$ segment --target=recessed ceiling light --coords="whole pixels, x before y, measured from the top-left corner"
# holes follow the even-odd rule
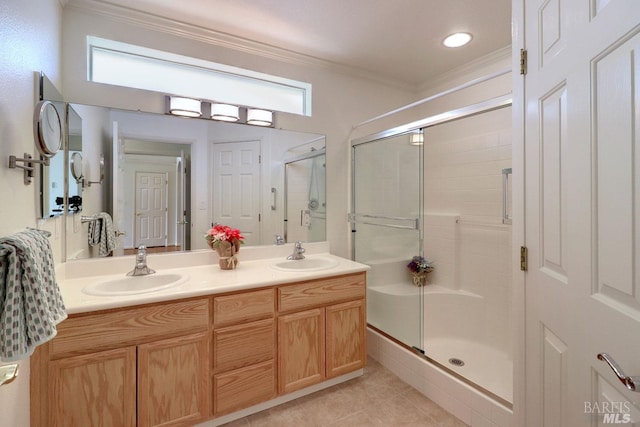
[[[455,33],[446,37],[442,42],[444,46],[452,48],[458,47],[462,46],[466,44],[472,39],[472,35],[468,33]]]

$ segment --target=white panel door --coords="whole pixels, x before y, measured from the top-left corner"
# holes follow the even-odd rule
[[[136,172],[135,199],[135,247],[142,245],[149,247],[162,246],[167,246],[167,195],[168,179],[166,173],[141,172]]]
[[[211,196],[213,217],[212,222],[227,225],[231,227],[240,229],[245,239],[245,244],[256,245],[261,244],[260,233],[260,185],[261,181],[260,166],[260,141],[213,143],[212,148],[211,168],[212,174]]]
[[[525,28],[524,46],[528,52],[528,73],[523,77],[513,76],[524,81],[525,237],[529,255],[529,268],[525,278],[526,346],[526,426],[591,426],[627,421],[640,422],[637,406],[640,394],[627,390],[597,355],[602,352],[610,354],[629,375],[640,375],[640,81],[640,0],[523,0],[513,9],[524,11],[524,25],[516,22],[516,28]]]

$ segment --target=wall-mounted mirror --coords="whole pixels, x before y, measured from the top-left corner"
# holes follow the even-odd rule
[[[49,218],[64,214],[64,199],[65,155],[54,155],[49,157],[49,165],[40,164],[39,169],[39,210],[39,218]],[[40,132],[37,128],[38,123],[47,126],[45,121],[57,118],[61,123],[65,123],[66,117],[62,95],[44,73],[40,72],[36,74],[39,90],[39,96],[41,109],[36,108],[36,114],[43,117],[34,118],[34,133],[40,142],[39,152],[51,153],[57,144],[48,143],[44,138],[38,138]],[[50,116],[49,119],[43,115]],[[55,108],[55,116],[54,111],[50,110]]]
[[[83,196],[83,215],[93,215],[102,211],[110,214],[119,237],[114,255],[130,254],[140,243],[148,247],[150,252],[197,249],[209,249],[203,236],[215,221],[242,229],[247,245],[274,245],[275,235],[285,234],[285,164],[307,153],[324,149],[326,139],[321,135],[244,125],[224,123],[205,119],[186,119],[165,115],[144,113],[73,104],[73,108],[82,116],[83,156],[85,168],[91,168],[104,155],[108,167],[103,185],[85,188]],[[86,247],[87,226],[79,221],[68,229],[66,242],[67,260],[79,259],[94,256],[92,249]],[[312,189],[316,203],[325,204],[324,170],[315,168]],[[324,227],[316,226],[306,237],[297,240],[318,241],[327,239]],[[95,175],[84,169],[85,178]]]

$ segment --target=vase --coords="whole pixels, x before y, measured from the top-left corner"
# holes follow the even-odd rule
[[[220,241],[216,246],[212,246],[213,249],[215,249],[219,256],[219,265],[221,269],[226,270],[230,270],[235,269],[239,262],[237,256],[240,246],[240,241],[236,239],[232,241]]]
[[[428,271],[424,271],[419,273],[411,272],[412,276],[413,284],[418,287],[422,287],[425,283],[427,276],[432,270],[430,268]]]

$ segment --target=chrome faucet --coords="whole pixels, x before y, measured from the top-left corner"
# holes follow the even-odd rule
[[[147,255],[146,251],[146,247],[144,245],[140,245],[136,257],[136,264],[134,269],[127,274],[127,276],[139,276],[151,274],[155,273],[155,270],[151,269],[147,266],[146,255]]]
[[[302,246],[302,241],[297,241],[295,244],[293,253],[286,258],[289,260],[301,260],[305,258],[306,257],[302,254],[306,251],[305,250]]]
[[[280,235],[275,235],[275,245],[284,245],[285,243],[284,238]]]

